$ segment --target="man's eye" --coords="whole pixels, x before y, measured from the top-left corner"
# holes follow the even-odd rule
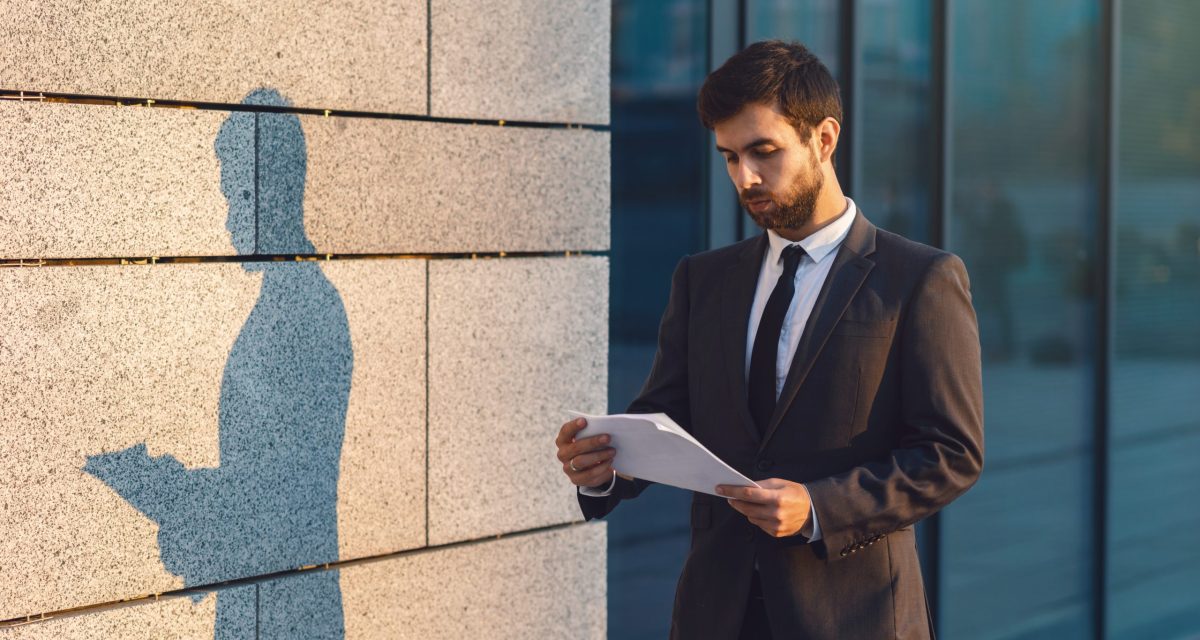
[[[771,148],[769,149],[756,149],[754,153],[759,157],[767,157],[775,153],[778,149]]]
[[[725,156],[725,160],[727,164],[731,164],[735,162],[737,160],[736,156]]]

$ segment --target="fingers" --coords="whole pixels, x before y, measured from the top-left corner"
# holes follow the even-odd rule
[[[778,521],[754,519],[749,519],[750,522],[765,532],[773,537],[783,537],[788,535],[782,527],[782,523]]]
[[[577,433],[587,426],[585,418],[577,418],[563,424],[556,439],[556,446],[561,447],[571,443]]]
[[[601,463],[609,461],[615,456],[616,450],[610,447],[568,458],[567,462],[568,468],[573,464],[576,469],[587,469]]]
[[[581,487],[606,487],[612,480],[613,474],[611,465],[606,463],[593,468],[581,474],[580,478],[574,484]]]
[[[717,487],[717,494],[729,497],[727,501],[732,508],[745,516],[748,521],[773,537],[786,537],[802,530],[808,520],[811,504],[807,490],[802,484],[775,478],[757,481],[761,488],[721,485]]]
[[[716,492],[720,495],[738,500],[762,504],[776,504],[779,500],[779,495],[777,491],[770,489],[761,489],[753,487],[746,487],[730,485],[719,485]]]
[[[560,459],[564,461],[574,457],[608,448],[611,438],[608,434],[603,434],[578,440],[559,449]],[[577,468],[580,465],[576,463]]]
[[[560,462],[566,463],[572,458],[587,453],[600,450],[606,447],[612,439],[607,433],[576,440],[575,437],[586,424],[585,420],[581,418],[564,424],[555,443],[558,448],[557,456]],[[575,467],[579,467],[578,461]]]
[[[757,503],[743,501],[734,499],[730,499],[728,502],[732,508],[746,516],[752,520],[757,519],[770,521],[771,520],[780,520],[781,510],[776,506],[765,505]]]
[[[576,486],[591,487],[607,484],[611,481],[613,473],[612,461],[616,453],[615,449],[610,448],[600,452],[585,455],[570,459],[563,464],[563,471]],[[572,463],[578,471],[570,469]]]
[[[557,457],[562,464],[563,470],[573,484],[583,487],[593,487],[607,484],[612,481],[613,472],[612,461],[616,454],[616,450],[608,445],[612,437],[605,434],[579,439],[575,438],[587,425],[585,418],[577,418],[563,424],[556,438]]]

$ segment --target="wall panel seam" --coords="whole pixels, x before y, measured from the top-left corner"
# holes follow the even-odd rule
[[[134,606],[160,600],[165,597],[188,596],[203,592],[210,592],[248,585],[257,587],[261,582],[324,571],[336,571],[343,568],[384,561],[405,556],[427,554],[454,548],[483,544],[500,540],[546,533],[581,526],[604,526],[600,523],[591,523],[583,521],[573,521],[470,539],[327,563],[311,567],[304,567],[272,573],[245,577],[212,584],[188,586],[180,589],[69,608],[55,611],[39,612],[0,621],[0,630],[37,623],[48,620],[97,612],[124,606]]]
[[[558,251],[496,252],[395,253],[391,254],[311,254],[261,255],[253,254],[209,256],[137,256],[82,258],[0,258],[0,269],[13,268],[108,266],[141,266],[267,262],[319,262],[373,260],[487,260],[498,259],[608,257],[610,250],[562,250]]]
[[[207,110],[304,115],[313,115],[327,117],[414,121],[453,124],[542,129],[576,129],[608,132],[612,129],[610,124],[581,123],[557,121],[537,121],[439,116],[428,114],[416,114],[282,106],[158,99],[139,97],[108,96],[24,91],[13,89],[0,88],[0,101],[23,102],[38,102],[50,104],[75,104],[96,106]]]

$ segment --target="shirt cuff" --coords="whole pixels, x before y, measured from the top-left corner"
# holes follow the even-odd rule
[[[602,489],[591,487],[578,487],[579,494],[590,497],[606,497],[610,495],[614,489],[617,475],[614,469],[612,479],[606,488]]]
[[[810,510],[812,522],[812,534],[809,538],[809,542],[816,542],[823,538],[817,515],[815,509],[815,505],[810,504]]]

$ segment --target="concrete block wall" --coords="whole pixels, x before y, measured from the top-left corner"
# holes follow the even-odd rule
[[[603,637],[605,633],[605,527],[583,522],[553,454],[552,439],[567,410],[604,411],[606,391],[609,209],[608,61],[610,4],[602,0],[519,0],[486,8],[456,0],[151,3],[0,0],[0,134],[8,143],[0,159],[0,499],[0,638],[316,638]]]

